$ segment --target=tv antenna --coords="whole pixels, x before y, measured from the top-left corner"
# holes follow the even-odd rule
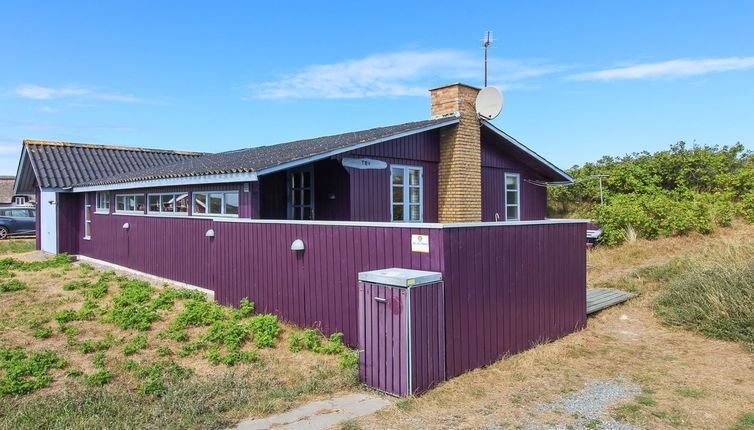
[[[483,43],[484,51],[484,87],[487,87],[488,81],[488,50],[489,46],[493,43],[493,38],[492,31],[487,30],[485,34],[485,38],[483,39],[484,45]]]

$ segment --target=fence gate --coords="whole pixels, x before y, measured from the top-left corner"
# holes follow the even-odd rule
[[[441,273],[395,268],[359,273],[359,306],[358,313],[361,380],[369,386],[393,395],[402,396],[424,392],[445,379],[444,290]]]

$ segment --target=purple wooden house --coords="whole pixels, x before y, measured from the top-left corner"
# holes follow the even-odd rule
[[[548,219],[544,183],[572,181],[567,174],[485,120],[480,120],[472,107],[478,88],[456,83],[431,90],[432,119],[299,141],[214,154],[25,140],[14,193],[35,193],[38,203],[38,248],[51,253],[66,252],[87,259],[132,269],[212,291],[219,303],[232,304],[247,296],[259,309],[300,325],[319,327],[324,333],[343,332],[346,343],[362,348],[362,377],[378,388],[397,394],[418,393],[445,379],[579,329],[585,325],[585,222]],[[405,285],[404,295],[417,297],[411,304],[401,302],[401,291],[380,290],[377,284],[359,281],[359,273],[392,268],[434,272],[440,278],[429,286]],[[360,330],[370,332],[370,344],[359,343]],[[407,314],[416,323],[401,327],[399,317]],[[389,293],[398,299],[389,302],[378,294]],[[421,353],[413,355],[398,343]]]

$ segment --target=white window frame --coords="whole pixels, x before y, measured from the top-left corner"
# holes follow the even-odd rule
[[[28,198],[25,196],[15,196],[14,199],[15,205],[18,206],[22,206],[26,205]]]
[[[146,208],[147,204],[146,195],[141,193],[130,193],[128,194],[116,194],[114,198],[115,208],[115,213],[124,213],[139,214],[143,214],[146,212]],[[137,197],[140,196],[144,198],[144,202],[145,208],[144,210],[137,210],[139,209],[131,210],[118,210],[117,205],[117,201],[120,196],[125,198],[132,197]],[[125,205],[125,199],[124,201],[124,207]]]
[[[521,189],[520,174],[516,173],[508,173],[506,172],[504,176],[504,212],[506,221],[521,221],[521,207],[520,203],[521,197]],[[508,192],[507,181],[508,177],[516,177],[516,203],[508,203]],[[518,218],[508,218],[508,207],[516,207]]]
[[[193,198],[190,192],[186,191],[187,192],[176,192],[154,193],[148,193],[146,199],[146,206],[147,214],[152,215],[167,215],[184,216],[188,216],[189,212],[188,213],[189,208],[188,206],[186,212],[180,212],[176,211],[178,205],[174,205],[172,212],[164,211],[162,209],[162,201],[161,196],[167,195],[170,196],[177,196],[185,194],[187,197],[189,202],[189,206],[192,206]],[[160,211],[152,211],[150,207],[150,196],[160,196]]]
[[[240,200],[241,194],[238,190],[215,190],[211,191],[193,191],[190,196],[192,204],[192,216],[213,217],[239,217],[241,209],[241,204]],[[196,195],[203,194],[208,197],[204,199],[208,199],[209,194],[221,194],[221,207],[222,213],[218,214],[212,213],[198,213],[196,210]],[[225,195],[230,193],[234,193],[238,195],[238,208],[239,214],[225,214]]]
[[[85,224],[84,235],[83,239],[87,240],[91,240],[91,206],[90,197],[89,193],[84,193],[84,220]]]
[[[423,167],[419,166],[405,165],[389,165],[389,182],[390,204],[389,210],[391,222],[399,222],[422,223],[424,219],[424,210],[423,212],[424,199]],[[418,201],[419,211],[419,220],[410,220],[410,206],[417,205],[417,203],[410,203],[410,190],[412,187],[408,182],[409,175],[408,170],[419,170],[419,203]],[[395,203],[393,200],[393,173],[393,168],[398,169],[403,169],[404,176],[403,193],[403,202]],[[404,220],[394,220],[393,208],[397,204],[402,204],[404,208]]]
[[[303,220],[298,218],[294,218],[294,208],[302,208],[302,214],[303,212],[303,208],[309,208],[311,212],[311,220],[316,220],[315,205],[315,185],[314,170],[312,164],[304,167],[289,170],[287,174],[287,202],[287,216],[289,220]],[[299,188],[302,192],[302,195],[308,191],[310,195],[310,204],[306,205],[302,203],[293,203],[293,175],[309,172],[310,182],[308,189],[303,186]]]
[[[102,214],[110,214],[110,197],[111,195],[109,191],[99,191],[95,193],[95,213]],[[107,195],[106,199],[103,199],[102,196],[106,194]],[[105,205],[101,205],[104,201]]]

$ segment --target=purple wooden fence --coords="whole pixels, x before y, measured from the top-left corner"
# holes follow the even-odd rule
[[[529,348],[538,343],[552,340],[584,327],[586,319],[586,272],[585,223],[574,222],[558,224],[526,224],[508,225],[492,224],[488,226],[444,229],[444,270],[446,314],[447,364],[448,378],[487,364],[507,354],[514,354]]]
[[[197,217],[159,217],[94,214],[91,240],[78,239],[77,248],[60,249],[61,251],[81,254],[159,276],[214,290],[218,301],[224,304],[236,304],[244,296],[256,302],[259,311],[276,313],[285,319],[303,325],[320,325],[324,333],[343,332],[346,343],[356,345],[356,284],[358,272],[393,267],[405,267],[442,272],[442,229],[307,224],[303,223],[225,222]],[[428,254],[410,252],[410,234],[425,234],[430,236],[432,252]],[[297,254],[289,249],[294,239],[302,239],[307,247],[303,253]],[[216,236],[211,240],[204,235],[211,228]],[[125,222],[131,227],[127,230],[121,228]],[[74,237],[82,237],[76,231]]]
[[[78,224],[60,232],[61,251],[88,256],[152,274],[214,290],[218,301],[224,304],[235,304],[244,296],[256,302],[261,312],[273,312],[292,322],[306,326],[319,325],[324,333],[343,332],[345,343],[357,345],[357,272],[395,267],[443,272],[445,295],[447,376],[451,377],[530,347],[535,343],[554,339],[583,327],[585,322],[585,223],[515,224],[492,223],[474,227],[432,224],[424,226],[404,224],[365,225],[236,220],[222,221],[199,217],[166,217],[92,214],[92,240],[83,240],[82,205],[62,203],[60,209],[80,212],[64,218],[70,221],[77,218]],[[430,254],[411,252],[411,234],[424,234],[430,237]],[[290,251],[290,245],[296,239],[302,239],[307,247],[303,254]],[[212,240],[204,236],[210,228],[216,233]],[[131,226],[128,230],[121,228],[125,222]]]

